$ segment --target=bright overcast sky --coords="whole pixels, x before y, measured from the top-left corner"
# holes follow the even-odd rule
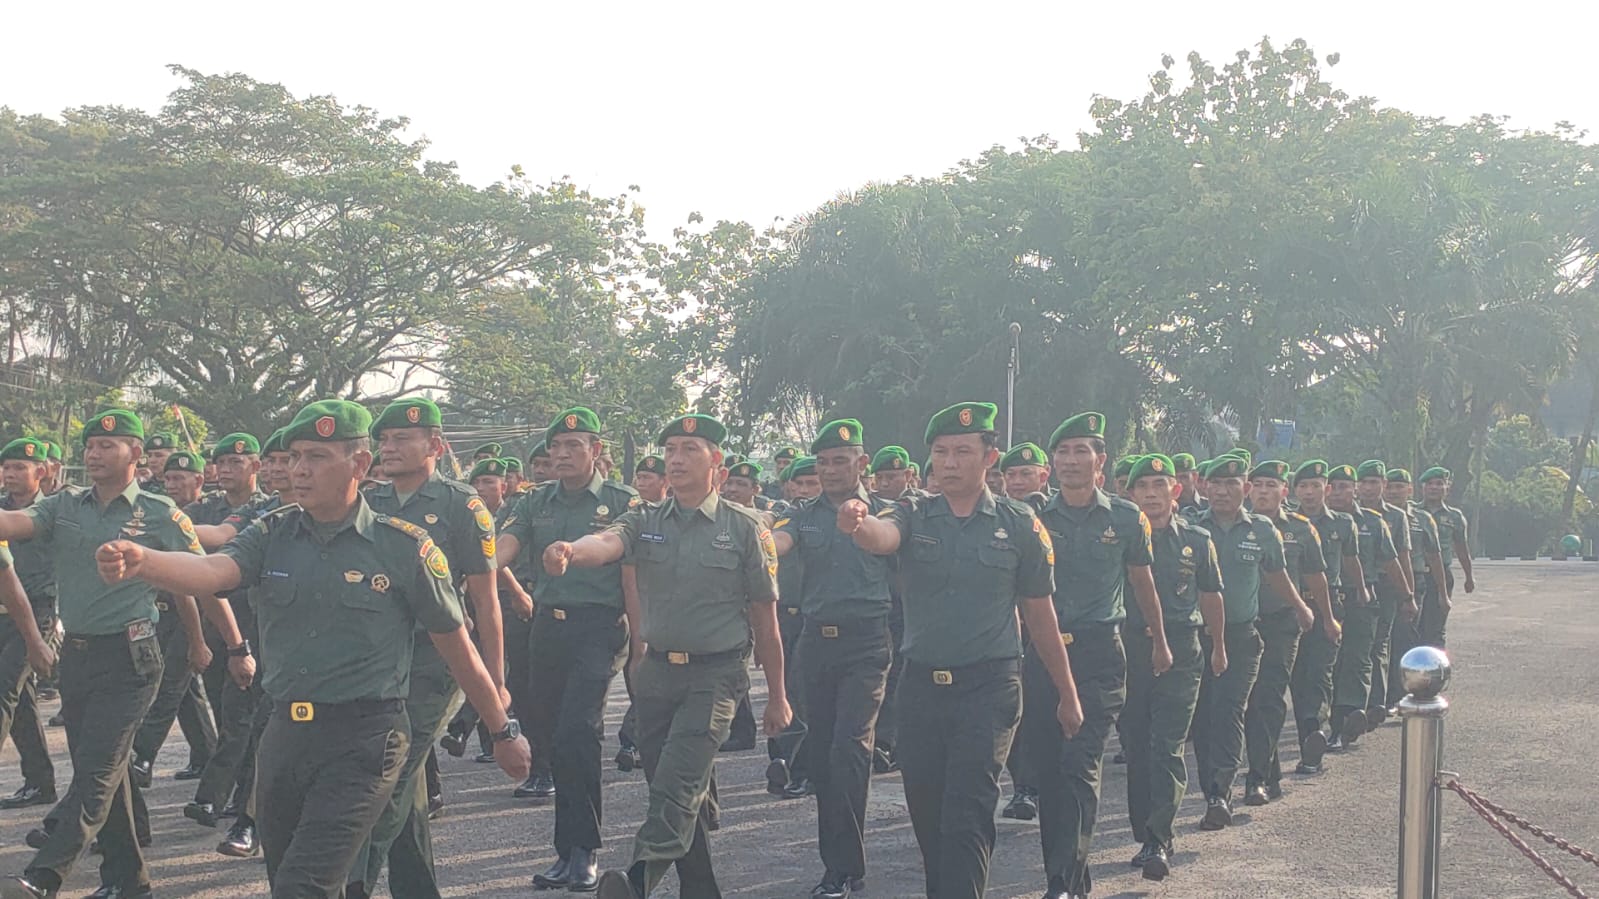
[[[455,160],[471,183],[491,183],[518,163],[537,181],[564,175],[599,193],[640,185],[654,236],[663,237],[691,211],[760,223],[793,216],[869,181],[937,174],[993,144],[1048,132],[1071,146],[1095,92],[1129,100],[1142,94],[1163,52],[1181,59],[1196,48],[1216,64],[1268,34],[1279,46],[1304,36],[1322,57],[1336,50],[1343,58],[1330,77],[1345,90],[1420,113],[1458,120],[1480,112],[1509,115],[1512,126],[1545,128],[1562,119],[1599,133],[1593,41],[1599,30],[1599,3],[1259,2],[1002,3],[766,2],[367,3],[332,0],[239,5],[183,2],[98,4],[6,2],[6,52],[0,55],[0,105],[46,115],[87,103],[157,108],[177,82],[163,67],[169,63],[283,83],[296,94],[325,93],[410,119],[438,158]]]

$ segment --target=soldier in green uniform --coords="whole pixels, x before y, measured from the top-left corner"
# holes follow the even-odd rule
[[[1289,682],[1301,755],[1296,774],[1319,774],[1330,735],[1326,729],[1333,698],[1333,672],[1347,609],[1366,604],[1358,529],[1352,515],[1327,508],[1329,465],[1320,459],[1303,462],[1295,473],[1293,487],[1299,513],[1306,517],[1320,539],[1328,585],[1329,609],[1316,608],[1316,624],[1302,636]]]
[[[511,511],[507,499],[509,464],[512,459],[497,458],[478,460],[469,472],[467,483],[477,494],[494,517],[497,531]],[[476,730],[481,751],[475,761],[482,763],[493,763],[492,743],[487,727],[481,723],[481,716],[471,704],[464,702],[448,726],[439,746],[455,757],[464,757],[468,736]],[[514,619],[532,617],[532,601],[523,590],[521,596],[526,600],[526,615],[517,606],[519,601],[505,585],[506,581],[502,577],[498,593],[501,604],[502,629],[504,633],[508,672],[512,665],[510,658],[512,651],[511,633]],[[519,691],[507,675],[507,689],[512,695],[511,709],[516,710]],[[505,570],[506,566],[498,566],[499,570]],[[474,643],[478,639],[474,631]]]
[[[160,495],[164,493],[164,480],[165,464],[169,456],[177,449],[179,444],[176,435],[166,432],[159,432],[148,437],[145,441],[140,470],[148,476],[140,482],[140,488],[146,492]]]
[[[667,500],[667,484],[664,457],[657,453],[651,453],[640,458],[635,466],[633,486],[643,503],[651,507],[658,506]],[[624,679],[629,700],[629,706],[618,731],[619,749],[614,761],[619,771],[630,772],[642,766],[635,738],[637,722],[636,711],[632,701],[633,691],[631,677],[631,668],[624,667]]]
[[[1225,454],[1214,461],[1207,474],[1208,509],[1194,518],[1195,524],[1208,530],[1214,542],[1223,579],[1227,626],[1224,638],[1229,668],[1219,676],[1208,673],[1203,679],[1193,726],[1196,764],[1208,806],[1200,829],[1217,830],[1232,825],[1232,793],[1244,747],[1246,705],[1258,673],[1264,645],[1256,625],[1262,582],[1292,604],[1302,604],[1297,589],[1286,573],[1282,538],[1269,520],[1243,509],[1246,463],[1241,457]],[[1215,637],[1205,638],[1207,652]]]
[[[1384,499],[1387,482],[1387,466],[1380,460],[1368,460],[1357,467],[1357,496],[1361,505],[1382,515],[1389,528],[1402,576],[1398,579],[1383,578],[1378,582],[1375,600],[1377,617],[1376,628],[1371,647],[1371,687],[1364,716],[1367,729],[1372,730],[1381,725],[1387,717],[1388,667],[1395,621],[1401,615],[1412,621],[1418,613],[1413,570],[1411,531],[1411,514],[1407,508],[1389,504]]]
[[[0,810],[54,804],[57,798],[55,771],[38,711],[34,672],[49,673],[36,668],[26,638],[27,628],[0,608],[0,746],[9,732],[17,749],[24,784],[12,795],[0,800]],[[55,629],[56,607],[55,581],[49,555],[41,545],[31,541],[16,541],[10,545],[13,572],[25,594],[35,629],[42,634],[52,653],[59,649],[59,637]],[[0,469],[3,473],[4,493],[0,498],[0,509],[16,512],[27,509],[42,499],[41,484],[48,467],[48,445],[36,438],[18,438],[0,448]]]
[[[406,761],[411,732],[406,703],[415,629],[420,622],[467,695],[485,712],[501,767],[514,778],[526,775],[527,746],[500,707],[499,689],[470,643],[446,558],[423,527],[374,511],[357,488],[369,461],[370,413],[352,402],[330,399],[305,406],[287,428],[284,438],[293,455],[294,504],[280,507],[257,519],[214,555],[192,559],[118,540],[99,548],[100,575],[110,584],[137,578],[173,592],[213,595],[258,586],[264,686],[273,711],[261,740],[257,768],[262,841],[273,898],[341,895],[358,851],[382,811]]]
[[[721,489],[722,499],[734,504],[756,509],[761,520],[770,527],[776,518],[764,510],[761,505],[765,500],[758,492],[761,469],[759,465],[734,453],[724,465],[726,472]],[[750,697],[746,691],[737,706],[728,737],[721,748],[722,752],[748,751],[756,746],[758,729]]]
[[[1385,702],[1386,715],[1397,717],[1397,705],[1405,694],[1399,662],[1406,651],[1422,643],[1420,629],[1429,609],[1449,602],[1440,530],[1435,518],[1423,505],[1412,502],[1413,486],[1410,473],[1402,468],[1389,468],[1386,474],[1384,502],[1407,512],[1410,523],[1412,578],[1418,610],[1416,614],[1397,618],[1393,626],[1386,695],[1377,699]]]
[[[372,423],[371,437],[382,453],[384,474],[390,482],[367,491],[366,500],[374,512],[398,517],[424,528],[448,562],[455,578],[463,579],[485,668],[501,695],[496,712],[510,705],[504,686],[503,630],[496,587],[494,521],[485,504],[467,485],[441,476],[436,466],[444,451],[439,408],[427,398],[405,398],[390,403]],[[416,631],[406,709],[411,731],[408,757],[384,811],[373,828],[364,862],[351,871],[352,892],[365,896],[377,879],[386,859],[390,868],[390,889],[395,899],[437,899],[438,891],[428,824],[428,790],[418,776],[462,698],[446,662],[422,628]],[[478,711],[488,720],[489,709],[478,704]]]
[[[554,865],[534,878],[535,888],[589,891],[597,884],[602,812],[601,775],[601,740],[606,699],[612,680],[626,661],[629,645],[626,594],[633,594],[633,577],[618,563],[537,578],[533,594],[537,610],[531,629],[528,728],[550,742],[555,793]],[[604,447],[598,416],[587,407],[573,407],[558,414],[545,433],[556,480],[525,494],[504,524],[498,552],[501,565],[510,564],[524,547],[537,558],[553,543],[572,541],[605,529],[641,502],[635,489],[602,478],[596,466]]]
[[[1306,516],[1285,509],[1288,464],[1271,459],[1256,464],[1250,476],[1252,510],[1272,522],[1282,540],[1286,573],[1300,595],[1285,596],[1266,584],[1260,592],[1257,628],[1264,644],[1258,674],[1248,700],[1245,723],[1248,766],[1244,797],[1245,805],[1259,806],[1282,796],[1282,772],[1276,748],[1287,716],[1287,693],[1303,636],[1319,618],[1324,624],[1324,635],[1336,643],[1338,627],[1331,610],[1325,560],[1320,535]]]
[[[807,758],[799,752],[807,734],[805,706],[801,687],[802,679],[798,665],[797,645],[804,629],[802,606],[803,562],[798,553],[789,553],[786,558],[780,558],[777,575],[778,587],[777,613],[786,669],[784,681],[792,716],[791,724],[781,733],[767,739],[768,763],[767,772],[767,793],[786,799],[801,799],[815,794],[815,787],[806,769]],[[785,499],[776,501],[784,506],[773,524],[774,538],[811,496],[796,497],[791,477],[796,469],[815,475],[815,457],[806,456],[791,462],[780,471],[778,481]]]
[[[1022,443],[1012,447],[1001,455],[998,468],[1002,475],[1003,489],[1000,494],[1031,506],[1039,512],[1048,498],[1042,491],[1048,488],[1049,469],[1044,451],[1032,443]],[[1034,767],[1029,762],[1024,720],[1012,745],[1005,767],[1012,781],[1012,798],[1001,811],[1002,818],[1032,821],[1038,815],[1038,782]],[[1024,665],[1024,697],[1027,691]]]
[[[65,454],[64,448],[58,443],[48,440],[44,440],[49,450],[49,460],[46,473],[41,480],[40,492],[47,497],[63,487],[62,470],[64,466]]]
[[[756,509],[755,499],[759,491],[761,468],[758,463],[741,460],[729,466],[727,475],[721,487],[722,498],[735,504]]]
[[[873,773],[886,774],[898,769],[893,754],[898,722],[898,686],[906,663],[903,652],[904,622],[902,593],[897,572],[890,582],[891,608],[889,622],[894,651],[886,682],[884,699],[880,709],[874,736]],[[905,496],[922,496],[918,466],[910,460],[909,452],[899,445],[888,445],[873,455],[868,472],[872,477],[874,496],[893,502]]]
[[[1425,470],[1420,479],[1424,508],[1432,514],[1438,526],[1447,592],[1444,601],[1421,611],[1420,637],[1423,644],[1443,648],[1446,644],[1446,627],[1455,585],[1452,563],[1458,557],[1464,575],[1463,590],[1469,594],[1475,591],[1467,520],[1463,512],[1447,503],[1452,483],[1452,473],[1439,465]]]
[[[1113,470],[1113,488],[1112,495],[1125,499],[1127,495],[1127,484],[1132,467],[1137,457],[1129,455],[1116,460]]]
[[[660,436],[673,497],[659,507],[635,507],[601,532],[573,541],[554,541],[544,552],[545,572],[552,577],[564,576],[569,567],[598,568],[620,560],[636,569],[637,601],[627,608],[638,720],[638,742],[650,786],[648,812],[636,836],[632,863],[626,871],[608,870],[598,882],[598,899],[637,899],[651,895],[669,868],[677,866],[683,896],[719,896],[709,850],[704,807],[717,751],[727,736],[736,705],[749,686],[747,663],[752,641],[757,660],[766,671],[769,694],[764,718],[768,737],[782,731],[792,718],[785,697],[782,650],[775,609],[777,560],[771,532],[753,510],[723,501],[713,487],[720,473],[726,429],[713,417],[686,414],[669,423]]]
[[[1172,660],[1170,669],[1159,676],[1152,666],[1128,665],[1126,701],[1116,726],[1127,758],[1128,802],[1133,839],[1142,847],[1131,862],[1148,880],[1162,881],[1170,872],[1173,850],[1173,823],[1188,781],[1183,748],[1193,717],[1207,660],[1199,636],[1201,625],[1211,636],[1208,671],[1215,677],[1227,671],[1223,585],[1214,546],[1207,532],[1173,513],[1181,501],[1181,481],[1173,474],[1176,462],[1157,453],[1139,458],[1128,476],[1131,494],[1151,527],[1152,575],[1161,606],[1161,625]],[[1140,605],[1128,606],[1124,633],[1129,656],[1136,659],[1153,654],[1155,628],[1145,620]]]
[[[868,471],[873,483],[873,492],[878,496],[891,501],[898,499],[913,486],[914,474],[914,466],[907,451],[903,447],[891,445],[884,447],[873,454]]]
[[[1326,505],[1355,519],[1361,569],[1364,579],[1363,589],[1345,595],[1353,600],[1353,605],[1346,605],[1342,637],[1335,664],[1332,708],[1329,724],[1333,734],[1327,749],[1336,752],[1355,743],[1368,729],[1365,708],[1372,684],[1372,662],[1371,647],[1376,637],[1379,618],[1378,586],[1380,581],[1403,583],[1396,550],[1388,524],[1380,513],[1364,507],[1360,502],[1356,469],[1348,464],[1330,467],[1327,473],[1329,488]]]
[[[773,455],[773,469],[779,476],[778,481],[763,486],[763,492],[770,500],[792,500],[792,497],[784,493],[784,483],[782,479],[782,475],[790,464],[801,455],[798,449],[792,446],[784,446]]]
[[[501,458],[504,454],[502,444],[495,442],[490,442],[481,445],[474,449],[472,457],[474,463],[488,459]]]
[[[528,459],[528,477],[535,486],[552,480],[551,467],[551,460],[545,441],[541,440],[530,452]]]
[[[872,515],[890,510],[889,501],[871,495],[862,482],[870,462],[865,452],[863,427],[856,419],[841,419],[825,423],[809,447],[823,491],[818,497],[802,501],[775,531],[780,566],[801,565],[797,592],[804,622],[797,655],[806,712],[807,735],[801,746],[805,769],[816,785],[819,850],[825,873],[810,895],[819,899],[843,899],[859,888],[866,871],[864,836],[866,806],[873,761],[873,736],[893,654],[889,559],[860,549],[838,526],[840,507],[851,501],[865,504]]]
[[[1044,451],[1035,444],[1021,443],[1011,448],[1002,455],[999,466],[1004,478],[1004,494],[1015,500],[1025,501],[1034,494],[1047,494],[1049,489],[1050,468]]]
[[[511,564],[497,566],[502,615],[504,650],[507,667],[506,680],[514,714],[519,722],[531,719],[532,687],[531,662],[529,650],[535,607],[531,592],[538,582],[539,559],[524,546]],[[533,752],[533,764],[529,777],[512,791],[513,798],[545,800],[554,796],[555,790],[548,734],[525,732]],[[495,518],[496,530],[502,530],[516,513],[521,498],[538,486],[530,482],[525,484],[521,495],[508,498]],[[547,471],[549,456],[542,440],[539,445]]]
[[[1093,880],[1088,862],[1097,815],[1105,746],[1124,702],[1128,668],[1147,668],[1155,676],[1163,675],[1173,664],[1151,570],[1150,523],[1134,503],[1099,489],[1095,479],[1106,463],[1104,414],[1086,411],[1065,419],[1049,438],[1050,456],[1062,490],[1038,514],[1054,548],[1054,608],[1062,644],[1069,647],[1072,673],[1083,714],[1081,730],[1064,740],[1051,712],[1061,703],[1042,664],[1047,661],[1037,649],[1028,652],[1023,677],[1024,701],[1020,735],[1039,787],[1040,832],[1049,899],[1090,895]],[[1119,632],[1127,614],[1126,593],[1129,587],[1150,635],[1144,653],[1129,661]]]
[[[1170,457],[1177,472],[1177,480],[1180,487],[1180,493],[1177,500],[1179,512],[1183,514],[1196,514],[1204,509],[1205,504],[1200,488],[1200,477],[1197,463],[1194,456],[1188,453],[1178,453]]]
[[[652,453],[641,457],[635,467],[634,480],[632,485],[642,500],[652,505],[658,505],[666,501],[667,481],[665,475],[665,460],[661,455]]]
[[[905,498],[877,516],[863,500],[849,500],[840,507],[838,528],[871,553],[899,556],[904,582],[906,670],[899,689],[903,711],[896,748],[909,813],[922,855],[928,899],[977,899],[985,894],[994,837],[999,775],[1022,713],[1021,640],[1016,618],[1024,621],[1041,672],[1060,699],[1053,712],[1068,739],[1083,726],[1083,712],[1052,602],[1054,555],[1048,532],[1029,506],[991,494],[984,477],[999,459],[993,404],[963,401],[932,416],[926,433],[941,494],[930,499]]]
[[[85,469],[93,488],[67,488],[18,511],[0,511],[0,540],[33,541],[50,557],[58,590],[59,614],[66,633],[61,652],[60,688],[74,777],[40,848],[23,873],[0,886],[3,899],[32,899],[54,895],[88,843],[98,838],[103,857],[100,871],[102,887],[115,888],[123,898],[149,895],[149,877],[134,830],[129,763],[132,739],[162,680],[163,661],[156,636],[156,590],[141,584],[104,585],[90,563],[100,542],[118,538],[128,545],[202,554],[188,518],[166,498],[145,493],[134,483],[145,434],[138,416],[126,410],[108,409],[89,419],[83,431]],[[25,625],[24,638],[36,662],[47,662],[41,637],[29,611],[7,599],[13,622]],[[217,623],[239,649],[245,646],[224,605],[211,602],[206,611],[229,620]],[[234,671],[246,678],[254,666],[246,657]]]

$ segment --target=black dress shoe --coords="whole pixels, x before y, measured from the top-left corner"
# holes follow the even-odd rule
[[[1158,844],[1154,844],[1149,858],[1142,867],[1144,880],[1160,881],[1170,874],[1170,848]]]
[[[567,891],[572,892],[594,892],[597,888],[599,876],[596,853],[592,850],[579,848],[575,848],[571,851],[567,874]]]
[[[614,760],[617,769],[624,772],[630,772],[643,766],[637,748],[630,746],[623,746],[619,750]]]
[[[495,764],[497,760],[492,751],[486,751],[475,757],[474,762],[480,764]]]
[[[466,748],[466,735],[448,733],[440,739],[439,745],[451,756],[459,758],[464,756]]]
[[[1345,748],[1353,746],[1368,729],[1367,721],[1363,712],[1359,710],[1351,710],[1347,714],[1340,729],[1341,745]]]
[[[1233,823],[1231,806],[1227,799],[1219,797],[1213,797],[1207,800],[1207,810],[1200,823],[1200,830],[1215,831],[1223,829],[1229,826]]]
[[[881,747],[876,747],[873,754],[873,773],[878,774],[888,774],[899,770],[899,765],[894,759],[892,751]]]
[[[11,796],[0,800],[0,809],[11,810],[40,805],[52,805],[58,800],[54,788],[43,789],[25,785]]]
[[[790,770],[786,761],[780,758],[771,760],[766,770],[767,788],[768,793],[777,796],[783,796],[786,788],[790,785]]]
[[[535,773],[513,791],[513,796],[517,798],[551,798],[555,793],[552,775],[547,773]]]
[[[1149,860],[1157,845],[1153,840],[1144,843],[1139,851],[1130,861],[1130,866],[1136,868],[1142,868]]]
[[[570,865],[569,857],[561,857],[543,873],[535,874],[533,881],[536,890],[564,889],[569,881],[568,873]]]
[[[624,871],[610,870],[601,875],[597,882],[596,899],[643,899],[642,893],[636,890]]]
[[[1383,707],[1370,708],[1366,712],[1366,722],[1368,731],[1374,730],[1383,724],[1389,717],[1388,710]]]
[[[237,799],[230,799],[227,805],[215,814],[220,819],[236,818],[240,815],[241,810]]]
[[[1275,782],[1266,785],[1265,792],[1268,799],[1274,801],[1282,799],[1284,795],[1281,785]]]
[[[1252,807],[1258,807],[1267,805],[1269,801],[1264,787],[1260,785],[1252,785],[1246,787],[1244,794],[1244,805]]]
[[[173,776],[175,780],[182,781],[186,781],[199,779],[203,775],[204,765],[197,766],[191,762],[189,765],[175,772]]]
[[[441,794],[427,797],[427,816],[429,820],[433,820],[443,816],[445,809],[445,802]]]
[[[1037,815],[1037,806],[1033,791],[1029,788],[1022,787],[1016,789],[1011,800],[1004,808],[1001,813],[1002,817],[1009,819],[1028,821],[1034,820]]]
[[[85,897],[85,899],[148,899],[154,895],[150,886],[134,887],[126,888],[114,885],[103,885],[94,892]]]
[[[16,876],[6,879],[0,886],[0,899],[53,899],[57,894],[56,890],[47,889],[35,884],[23,876]]]
[[[135,760],[130,763],[130,775],[135,785],[141,788],[147,789],[151,787],[152,781],[152,762],[145,760]]]
[[[246,822],[235,822],[224,838],[218,845],[216,851],[225,856],[240,858],[254,857],[259,851],[254,824]]]
[[[811,899],[848,899],[852,892],[849,880],[844,874],[828,870],[819,884],[810,893]]]
[[[1301,767],[1308,768],[1313,772],[1319,770],[1328,747],[1327,735],[1319,730],[1311,732],[1305,739],[1301,747]]]
[[[1070,896],[1066,888],[1064,880],[1060,878],[1050,878],[1042,899],[1070,899]]]
[[[800,777],[790,781],[782,792],[782,798],[786,800],[802,799],[814,795],[816,791],[814,783],[810,778]]]
[[[190,802],[185,805],[183,812],[185,817],[198,823],[203,826],[213,828],[217,825],[219,818],[212,803]]]

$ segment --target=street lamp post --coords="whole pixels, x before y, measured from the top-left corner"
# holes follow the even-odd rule
[[[1019,340],[1023,327],[1017,322],[1010,322],[1009,329],[1011,344],[1007,369],[1006,406],[1006,439],[1005,446],[1007,450],[1013,445],[1014,425],[1015,383],[1019,360]]]

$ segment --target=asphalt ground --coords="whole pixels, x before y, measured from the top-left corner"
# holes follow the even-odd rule
[[[1580,846],[1599,850],[1599,815],[1593,811],[1593,748],[1599,732],[1599,567],[1593,562],[1479,562],[1477,593],[1458,593],[1448,631],[1456,665],[1446,729],[1445,766],[1485,796]],[[1395,895],[1400,727],[1390,723],[1343,755],[1328,755],[1327,771],[1317,777],[1288,777],[1285,798],[1264,808],[1240,808],[1237,826],[1214,834],[1197,830],[1204,803],[1192,787],[1179,815],[1173,876],[1160,885],[1145,881],[1127,863],[1136,849],[1128,833],[1123,770],[1108,759],[1093,860],[1097,897],[1374,897]],[[442,756],[447,814],[434,822],[435,845],[445,896],[495,898],[529,895],[532,875],[552,863],[552,807],[510,797],[511,785],[494,766],[475,763]],[[819,877],[813,801],[779,801],[764,792],[765,749],[722,756],[717,768],[724,813],[711,847],[725,895],[755,899],[804,898]],[[186,762],[186,750],[175,727],[148,795],[156,844],[149,852],[157,896],[232,899],[268,896],[262,861],[226,859],[212,851],[223,831],[206,831],[181,816],[193,784],[174,782],[171,773]],[[1545,897],[1563,892],[1451,793],[1443,796],[1442,895],[1454,897]],[[921,866],[897,774],[874,778],[869,815],[867,898],[921,896]],[[617,772],[609,763],[626,700],[618,677],[607,721],[603,863],[624,866],[646,801],[642,775]],[[1001,820],[988,895],[997,899],[1040,896],[1044,885],[1036,824]],[[0,812],[0,872],[19,872],[31,855],[22,838],[45,809]],[[1599,870],[1534,840],[1544,855],[1591,892],[1599,894]],[[96,860],[90,857],[73,872],[63,896],[85,895],[96,887]],[[10,743],[0,754],[0,791],[7,795],[21,783]],[[69,776],[63,732],[50,730],[62,790]],[[1291,723],[1284,734],[1283,767],[1290,768],[1298,756]],[[657,896],[677,896],[671,875]],[[765,690],[756,672],[757,714]]]

